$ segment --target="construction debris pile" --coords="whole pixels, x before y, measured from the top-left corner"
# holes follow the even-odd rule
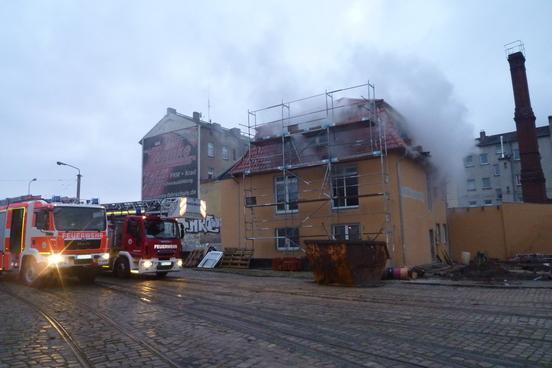
[[[454,280],[494,281],[515,280],[552,280],[552,255],[538,254],[521,254],[513,257],[506,261],[502,261],[487,257],[483,252],[478,252],[468,265],[460,264],[449,265],[436,263],[429,265],[418,266],[423,269],[428,277],[435,277],[446,278]]]

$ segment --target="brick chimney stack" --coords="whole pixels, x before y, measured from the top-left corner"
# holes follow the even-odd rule
[[[527,79],[525,65],[525,58],[522,52],[519,51],[508,55],[508,60],[510,67],[515,104],[515,112],[514,119],[516,124],[517,136],[519,147],[521,163],[521,179],[523,198],[523,202],[540,203],[546,203],[547,201],[544,175],[541,166],[536,133],[535,122],[536,119],[531,106]]]

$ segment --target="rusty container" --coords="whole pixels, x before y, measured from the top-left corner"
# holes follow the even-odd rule
[[[306,253],[314,274],[315,281],[320,284],[338,284],[350,286],[371,286],[380,284],[385,268],[386,262],[389,257],[386,243],[381,241],[359,241],[337,240],[305,240],[306,248]]]

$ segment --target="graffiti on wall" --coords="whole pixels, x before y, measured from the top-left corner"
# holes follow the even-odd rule
[[[221,235],[220,231],[221,222],[220,218],[213,215],[208,215],[204,218],[186,218],[177,220],[184,224],[185,234],[183,241],[183,251],[190,251],[199,247],[209,246],[213,246],[221,250]]]
[[[186,233],[193,233],[191,234],[200,233],[220,233],[220,218],[216,217],[212,215],[208,215],[204,218],[196,219],[186,219],[184,224]]]

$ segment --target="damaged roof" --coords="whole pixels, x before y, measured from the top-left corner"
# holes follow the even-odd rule
[[[379,157],[382,149],[390,150],[411,148],[410,142],[402,128],[402,117],[389,105],[383,100],[372,101],[357,99],[344,98],[337,101],[335,105],[340,108],[339,113],[332,116],[333,123],[328,122],[328,119],[317,119],[306,122],[300,122],[292,121],[288,124],[283,125],[281,121],[257,127],[255,137],[251,144],[251,149],[228,171],[233,175],[243,173],[257,173],[281,170],[284,166],[289,169],[321,165],[325,164],[330,160],[334,162],[360,158]],[[375,105],[378,113],[378,121],[372,121],[370,108]],[[380,141],[380,129],[384,134],[385,140]]]

